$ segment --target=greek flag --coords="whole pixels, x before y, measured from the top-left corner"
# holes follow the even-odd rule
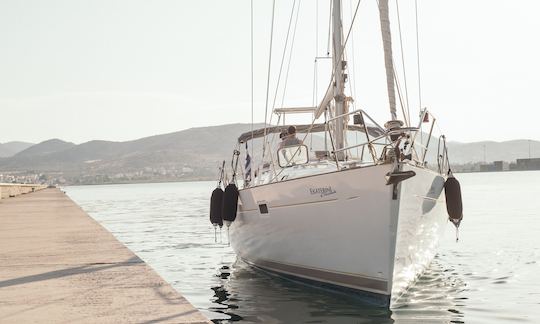
[[[245,171],[245,182],[248,183],[251,181],[251,158],[249,154],[248,145],[246,141],[246,152]]]

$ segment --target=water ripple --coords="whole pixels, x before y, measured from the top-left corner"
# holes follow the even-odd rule
[[[460,175],[466,207],[465,219],[460,230],[460,242],[455,244],[453,229],[449,226],[437,256],[430,267],[390,310],[369,305],[357,297],[307,286],[256,270],[239,261],[227,243],[227,234],[217,232],[217,244],[214,235],[214,229],[208,222],[208,197],[215,184],[211,182],[71,187],[66,191],[78,204],[139,256],[148,263],[190,301],[216,323],[244,322],[250,323],[479,323],[538,322],[540,311],[540,281],[538,275],[540,268],[540,220],[537,216],[540,205],[534,186],[540,182],[540,173],[517,172],[511,173]]]

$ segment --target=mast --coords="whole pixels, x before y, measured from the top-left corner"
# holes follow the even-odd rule
[[[380,20],[383,43],[384,54],[386,74],[389,105],[392,120],[397,120],[394,77],[394,72],[392,52],[391,34],[389,16],[388,0],[379,0],[379,4]]]
[[[333,0],[333,11],[332,15],[333,25],[333,65],[335,70],[334,73],[334,86],[335,116],[339,116],[345,113],[344,76],[345,63],[343,60],[343,36],[341,14],[341,0]],[[335,148],[340,149],[344,147],[344,133],[345,129],[344,118],[341,117],[335,120],[335,129],[334,133],[335,141]],[[339,151],[336,157],[340,160],[344,160],[345,153]]]

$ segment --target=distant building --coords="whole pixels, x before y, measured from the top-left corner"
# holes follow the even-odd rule
[[[494,161],[493,163],[489,164],[484,164],[480,165],[480,172],[490,172],[503,171],[503,161]]]
[[[515,170],[540,170],[540,158],[529,158],[525,159],[517,159],[516,161]]]

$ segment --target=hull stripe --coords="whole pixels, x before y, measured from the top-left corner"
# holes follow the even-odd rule
[[[278,205],[268,205],[268,208],[276,209],[277,208],[282,208],[298,206],[304,205],[315,204],[319,204],[337,201],[339,199],[335,198],[331,198],[333,199],[320,200],[316,201],[310,201],[295,203],[286,204]],[[241,212],[256,211],[259,209],[244,209],[240,207],[239,210]]]
[[[271,270],[305,278],[317,280],[351,288],[373,292],[388,295],[388,282],[384,280],[371,278],[355,275],[332,272],[286,264],[267,260],[258,260],[256,263],[245,260],[248,264],[252,264],[258,267],[265,268]]]

